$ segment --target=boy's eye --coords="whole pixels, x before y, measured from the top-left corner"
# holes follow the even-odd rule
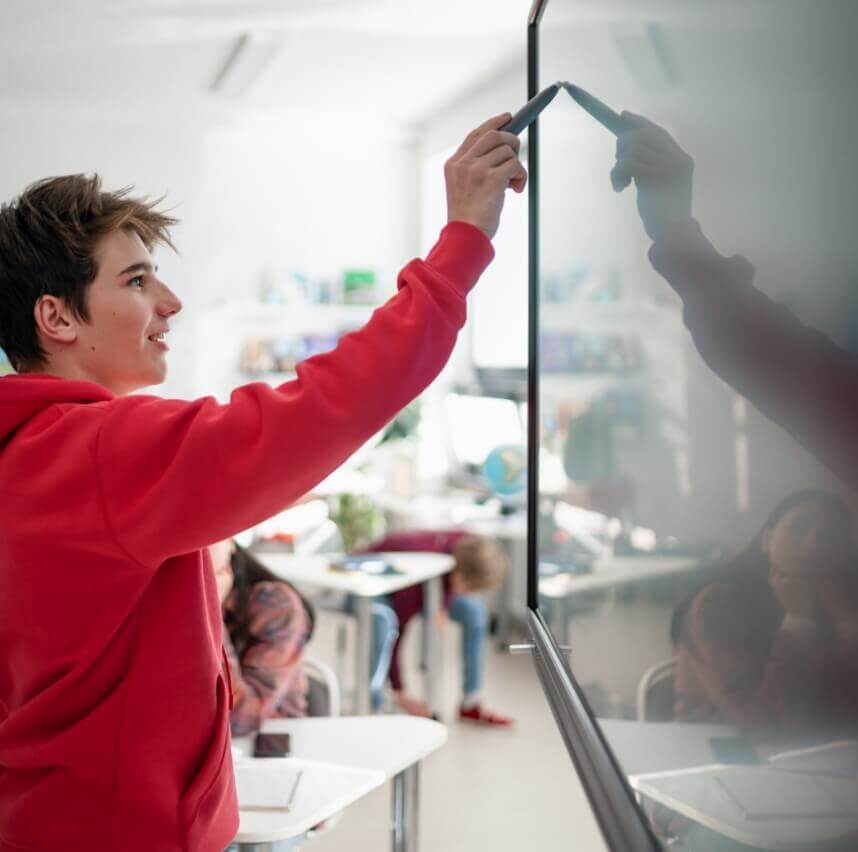
[[[142,286],[144,281],[143,276],[136,276],[128,281],[129,285],[136,286]]]

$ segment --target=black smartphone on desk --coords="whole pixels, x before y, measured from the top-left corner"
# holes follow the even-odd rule
[[[290,741],[288,733],[266,733],[258,732],[254,739],[254,745],[253,756],[258,758],[279,757],[285,757],[289,755],[290,749]]]

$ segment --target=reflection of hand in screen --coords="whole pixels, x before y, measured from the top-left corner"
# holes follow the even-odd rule
[[[667,131],[643,117],[624,111],[621,116],[627,129],[617,135],[616,162],[610,174],[613,189],[619,193],[634,180],[638,191],[637,204],[646,232],[655,241],[673,221],[691,218],[693,160],[675,141]]]

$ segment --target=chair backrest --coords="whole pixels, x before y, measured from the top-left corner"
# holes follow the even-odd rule
[[[672,721],[675,693],[675,686],[677,661],[675,657],[654,665],[643,674],[639,683],[637,695],[637,717],[639,721],[656,722]]]
[[[341,711],[341,700],[339,682],[333,670],[325,663],[314,657],[305,655],[303,661],[309,684],[308,697],[308,715],[312,717],[333,716],[339,716]]]

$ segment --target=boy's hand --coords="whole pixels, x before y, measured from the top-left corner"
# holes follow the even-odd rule
[[[520,141],[516,135],[498,129],[512,117],[508,112],[490,119],[470,133],[459,148],[444,165],[448,210],[448,221],[462,221],[477,226],[491,239],[497,231],[506,189],[510,188],[519,193],[526,187],[527,173],[518,156]]]
[[[622,191],[634,180],[638,191],[637,204],[645,230],[653,241],[657,240],[673,221],[691,218],[693,160],[664,129],[641,116],[624,111],[621,115],[627,128],[617,136],[616,162],[610,174],[612,185],[616,192]]]

